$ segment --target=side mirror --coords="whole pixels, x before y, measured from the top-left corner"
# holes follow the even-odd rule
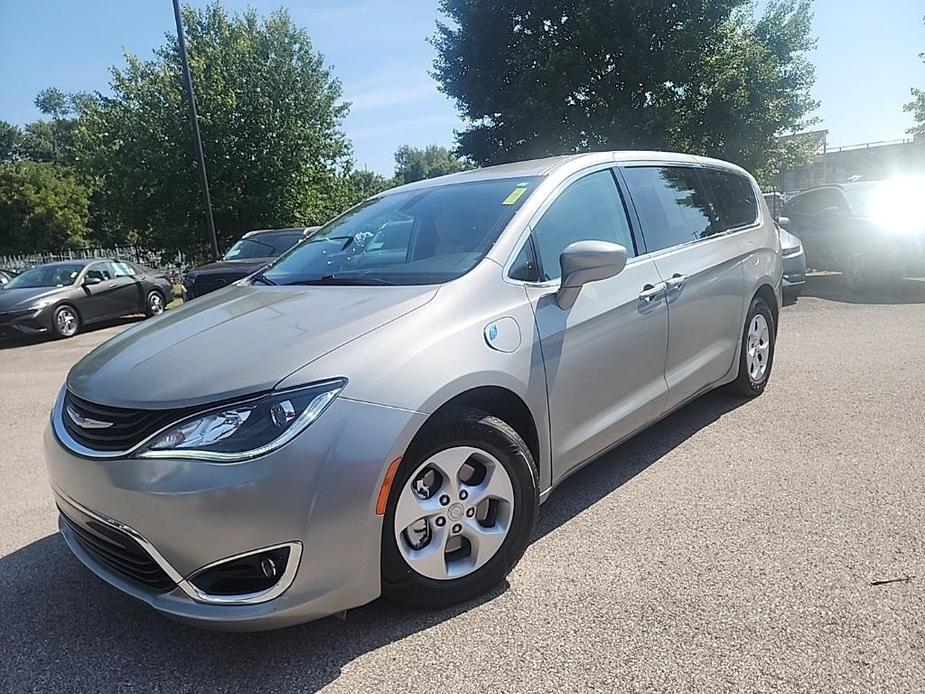
[[[83,286],[89,286],[96,285],[102,283],[102,279],[98,277],[93,277],[89,276],[84,278],[83,282]]]
[[[829,219],[839,216],[840,212],[838,206],[833,206],[822,209],[819,213],[820,218]]]
[[[627,252],[624,246],[609,242],[588,240],[575,242],[567,246],[560,254],[561,280],[560,288],[556,295],[556,303],[562,309],[568,309],[574,304],[582,286],[590,282],[606,279],[619,274],[625,267],[627,260]]]
[[[776,219],[777,224],[781,227],[786,228],[791,224],[791,220],[788,216],[779,215]]]

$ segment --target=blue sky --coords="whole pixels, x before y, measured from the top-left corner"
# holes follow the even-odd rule
[[[439,92],[428,74],[433,58],[433,48],[424,40],[433,33],[437,17],[436,0],[224,0],[230,11],[250,6],[263,13],[285,5],[295,20],[306,28],[344,86],[345,99],[354,103],[344,127],[353,144],[356,165],[391,174],[395,149],[400,145],[453,144],[453,130],[462,126],[452,103]],[[0,0],[0,118],[21,124],[39,116],[32,102],[36,92],[49,85],[68,91],[108,89],[108,66],[121,63],[124,50],[146,57],[174,27],[171,0]],[[822,101],[820,126],[830,129],[829,144],[834,146],[901,138],[913,121],[901,109],[913,85],[925,88],[925,67],[916,55],[925,49],[924,0],[815,0],[815,32],[820,45],[811,57],[817,67],[816,98]]]

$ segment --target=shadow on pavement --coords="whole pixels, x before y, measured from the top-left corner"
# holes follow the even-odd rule
[[[349,612],[345,621],[330,618],[276,632],[226,634],[199,630],[170,621],[105,584],[80,565],[57,534],[43,538],[0,559],[0,615],[4,615],[0,639],[0,690],[111,691],[118,689],[153,691],[288,690],[313,691],[337,679],[343,667],[366,653],[436,625],[494,599],[509,588],[506,582],[479,600],[432,614],[399,609],[381,600]],[[701,398],[577,472],[562,484],[543,507],[534,540],[540,539],[627,482],[704,427],[743,402],[715,392]]]
[[[905,278],[874,283],[860,291],[854,292],[847,288],[840,274],[824,273],[808,274],[802,296],[814,297],[834,301],[857,304],[906,304],[925,303],[925,278]]]
[[[0,336],[0,350],[22,347],[73,338],[59,338],[48,332],[40,334],[22,337],[6,337]],[[144,315],[137,315],[99,322],[81,328],[75,337],[102,329],[120,326],[126,326],[144,320]]]

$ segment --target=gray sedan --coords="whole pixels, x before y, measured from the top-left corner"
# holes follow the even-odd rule
[[[760,396],[772,375],[783,267],[778,232],[750,174],[728,163],[678,154],[603,152],[511,164],[422,181],[384,192],[341,215],[264,270],[110,339],[75,365],[57,399],[44,445],[64,539],[75,555],[103,580],[176,619],[219,629],[270,629],[343,611],[383,596],[399,604],[434,609],[472,599],[501,582],[527,549],[542,504],[561,481],[600,454],[703,393],[724,385],[742,397]]]

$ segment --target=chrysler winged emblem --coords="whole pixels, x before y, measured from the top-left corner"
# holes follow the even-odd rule
[[[102,421],[83,416],[76,412],[68,405],[66,408],[68,415],[72,422],[81,428],[86,429],[101,429],[111,427],[113,422]]]

